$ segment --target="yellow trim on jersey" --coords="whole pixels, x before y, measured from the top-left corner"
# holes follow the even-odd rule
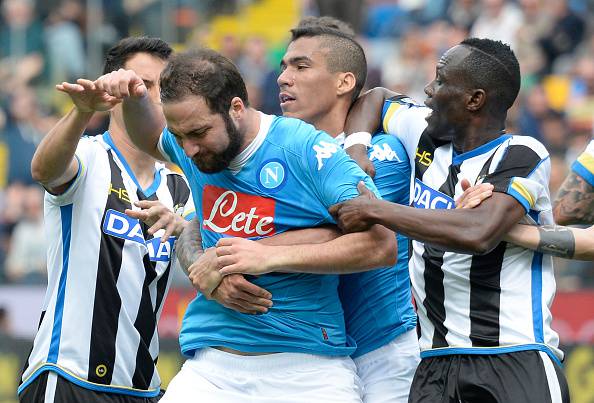
[[[182,215],[183,218],[185,218],[189,215],[193,213],[195,213],[195,209],[191,209],[193,210],[190,210],[186,212],[185,211]]]
[[[127,390],[137,392],[148,393],[154,392],[158,390],[157,388],[147,389],[148,390],[134,388],[127,386],[110,385],[95,383],[83,378],[76,375],[62,366],[55,364],[46,362],[38,364],[35,369],[22,383],[23,385],[43,367],[54,367],[62,371],[76,379],[82,382],[99,387],[104,388],[111,388],[119,390]]]
[[[577,159],[578,162],[586,169],[591,173],[594,174],[594,157],[590,153],[584,152]]]
[[[513,180],[511,187],[523,197],[529,203],[530,207],[534,207],[534,200],[532,196],[526,187],[518,181],[517,180]]]
[[[391,103],[387,110],[382,123],[383,130],[385,133],[389,133],[388,128],[389,121],[390,121],[397,109],[399,109],[402,105],[398,103]]]

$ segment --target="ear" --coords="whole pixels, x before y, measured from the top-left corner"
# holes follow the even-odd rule
[[[486,92],[482,89],[475,89],[470,92],[469,98],[467,102],[467,108],[469,111],[476,112],[483,108],[485,104],[486,100]]]
[[[246,107],[244,103],[241,98],[237,97],[234,97],[231,101],[230,110],[229,108],[229,113],[232,119],[237,120],[238,120],[242,118],[246,111]]]
[[[337,79],[338,80],[337,87],[337,96],[341,96],[353,91],[356,85],[356,78],[352,72],[347,72],[345,73],[339,73]]]

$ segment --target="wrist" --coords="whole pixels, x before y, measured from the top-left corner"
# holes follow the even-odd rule
[[[370,148],[371,144],[372,135],[367,132],[356,132],[349,135],[345,138],[344,147],[345,150],[355,145],[363,145]]]

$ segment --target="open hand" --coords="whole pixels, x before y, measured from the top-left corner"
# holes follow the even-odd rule
[[[116,105],[121,102],[121,99],[110,95],[104,91],[97,88],[93,82],[85,79],[78,79],[76,83],[63,82],[55,86],[56,89],[69,95],[76,108],[80,111],[85,113],[99,111],[107,111],[111,109]]]
[[[98,88],[117,98],[122,99],[125,97],[137,97],[139,98],[145,96],[148,92],[147,88],[143,80],[134,71],[130,70],[119,69],[119,70],[106,74],[98,78],[94,83]]]
[[[187,223],[182,217],[169,210],[165,205],[158,201],[141,200],[134,203],[135,206],[140,208],[141,210],[126,209],[125,212],[128,216],[138,219],[151,227],[146,231],[151,235],[155,234],[158,230],[164,229],[165,231],[161,238],[161,242],[166,242],[170,236],[179,236]]]

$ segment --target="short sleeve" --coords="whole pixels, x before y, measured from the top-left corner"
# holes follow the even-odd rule
[[[97,152],[103,148],[96,140],[95,138],[85,136],[80,139],[75,152],[75,157],[78,162],[78,170],[76,176],[65,191],[59,194],[52,194],[46,191],[46,198],[51,204],[60,205],[70,204],[83,187],[87,177],[89,169],[95,162]]]
[[[589,144],[586,149],[577,159],[572,165],[572,171],[583,178],[587,182],[592,186],[594,186],[594,138]]]
[[[533,138],[526,137],[526,141],[519,144],[513,140],[503,152],[501,159],[493,172],[488,174],[483,181],[490,183],[494,186],[494,191],[508,194],[516,199],[528,213],[532,210],[541,210],[541,201],[549,199],[548,192],[548,186],[550,174],[550,160],[546,149]]]
[[[394,135],[401,141],[410,159],[414,159],[415,152],[421,135],[427,126],[426,117],[430,114],[431,110],[407,97],[401,96],[397,96],[385,101],[382,111],[382,128],[384,132]]]
[[[304,173],[310,180],[314,189],[319,196],[320,201],[328,208],[332,205],[358,196],[357,185],[360,181],[364,181],[367,187],[375,193],[378,198],[380,197],[376,187],[371,180],[331,137],[324,132],[318,131],[305,142],[303,165]]]

